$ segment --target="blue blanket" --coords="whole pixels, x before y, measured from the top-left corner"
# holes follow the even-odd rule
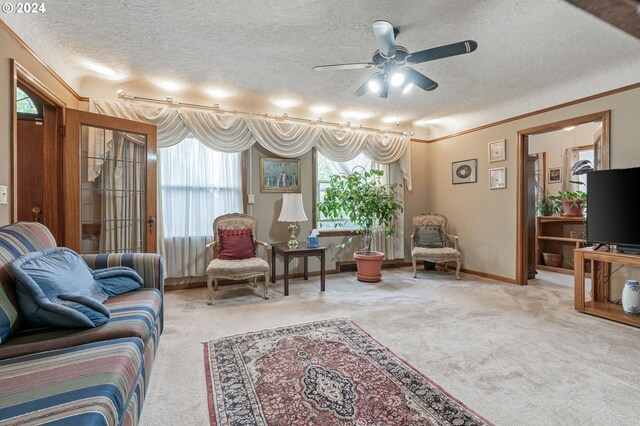
[[[111,313],[102,303],[110,296],[127,292],[139,288],[143,280],[134,270],[124,267],[117,267],[92,271],[78,254],[68,248],[53,248],[48,250],[29,253],[17,259],[10,264],[10,268],[16,279],[16,290],[19,308],[24,319],[31,324],[43,326],[76,327],[95,327],[108,321]]]

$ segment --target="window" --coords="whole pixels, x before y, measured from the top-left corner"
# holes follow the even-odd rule
[[[33,98],[22,89],[20,87],[16,87],[16,110],[18,114],[36,118],[42,118],[42,104]]]
[[[330,175],[341,173],[345,174],[350,172],[356,167],[362,167],[366,170],[370,170],[374,165],[373,161],[368,158],[364,154],[360,154],[352,160],[345,162],[336,162],[328,159],[316,151],[316,173],[314,177],[315,181],[316,197],[314,207],[316,214],[315,228],[327,232],[334,231],[332,232],[349,231],[355,228],[355,225],[346,218],[337,221],[325,218],[317,207],[317,203],[321,202],[324,196],[325,192],[330,180]]]
[[[165,239],[187,237],[209,237],[213,235],[212,224],[216,217],[227,213],[243,211],[242,196],[241,153],[224,153],[215,151],[202,144],[192,135],[179,143],[171,147],[159,149],[160,161],[160,173],[164,235]]]

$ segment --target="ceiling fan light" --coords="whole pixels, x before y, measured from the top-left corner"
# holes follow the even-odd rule
[[[406,84],[402,91],[403,94],[408,94],[414,86],[414,84],[413,83],[410,83]]]
[[[392,86],[397,87],[401,86],[404,82],[405,81],[405,77],[403,73],[401,72],[396,72],[392,74],[390,82]]]
[[[377,93],[380,91],[381,87],[380,83],[375,79],[371,79],[368,83],[368,87],[371,92]]]

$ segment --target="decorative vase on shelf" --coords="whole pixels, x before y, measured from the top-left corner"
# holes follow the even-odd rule
[[[622,293],[622,306],[625,313],[630,314],[640,314],[640,283],[636,280],[626,280]]]

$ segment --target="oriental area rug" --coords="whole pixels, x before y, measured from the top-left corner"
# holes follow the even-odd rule
[[[360,425],[486,425],[491,424],[451,396],[433,382],[389,351],[348,319],[331,319],[226,337],[205,343],[205,363],[210,419],[213,426],[236,425]]]

